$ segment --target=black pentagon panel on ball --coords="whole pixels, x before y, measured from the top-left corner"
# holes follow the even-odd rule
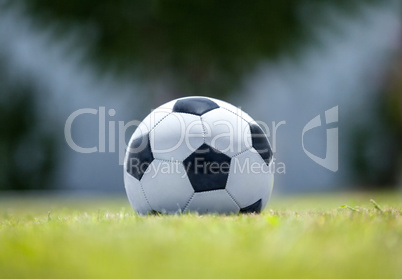
[[[240,209],[240,213],[260,213],[262,209],[262,201],[260,198],[259,200],[252,204],[246,207]]]
[[[173,112],[176,112],[187,113],[201,116],[203,114],[214,109],[219,108],[219,106],[213,101],[207,98],[199,97],[190,97],[192,98],[187,98],[179,100],[176,102],[173,108]]]
[[[269,165],[272,159],[273,154],[269,143],[267,138],[265,134],[259,125],[251,123],[250,126],[251,135],[252,139],[252,145],[254,149],[258,152],[267,165]]]
[[[140,180],[150,164],[154,160],[149,139],[149,133],[138,138],[133,140],[130,144],[127,151],[126,162],[126,168],[127,172],[137,179]]]
[[[229,173],[231,158],[206,144],[203,144],[182,162],[183,163],[189,179],[195,192],[202,192],[221,189],[225,189]]]

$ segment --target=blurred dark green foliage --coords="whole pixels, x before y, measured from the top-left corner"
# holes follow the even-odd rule
[[[147,1],[133,0],[100,1],[92,0],[20,0],[25,6],[28,13],[35,16],[44,28],[53,28],[55,36],[59,36],[72,28],[79,29],[83,45],[91,45],[88,57],[101,66],[97,68],[119,73],[131,73],[137,78],[151,82],[160,79],[171,87],[169,94],[175,96],[205,94],[218,97],[223,97],[235,89],[241,75],[251,71],[256,64],[268,58],[273,59],[284,53],[291,54],[305,40],[311,36],[305,21],[325,24],[325,20],[320,16],[318,7],[329,4],[352,14],[362,2],[374,2],[365,0],[296,0],[274,1],[246,1],[240,0],[224,1],[202,0],[189,1],[185,0],[151,0]]]
[[[352,146],[354,151],[351,158],[355,173],[359,178],[361,184],[366,188],[371,185],[372,189],[381,185],[381,187],[394,188],[400,178],[402,167],[402,53],[399,53],[390,68],[386,80],[384,87],[376,99],[377,106],[370,112],[374,121],[368,125],[356,127],[352,140]]]
[[[56,165],[56,140],[53,134],[44,130],[46,130],[40,122],[38,106],[35,104],[37,91],[32,81],[23,77],[19,78],[12,77],[6,70],[6,62],[0,57],[0,190],[34,190],[50,188],[49,180]]]

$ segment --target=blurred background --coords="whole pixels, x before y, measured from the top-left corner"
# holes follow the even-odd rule
[[[100,1],[88,0],[0,0],[0,188],[1,192],[51,190],[56,192],[87,193],[124,192],[122,167],[119,163],[118,139],[104,139],[106,150],[89,154],[77,153],[67,145],[64,135],[66,119],[76,110],[86,108],[98,109],[98,115],[86,114],[76,119],[72,128],[74,142],[83,147],[99,147],[99,107],[105,107],[106,129],[134,119],[141,120],[154,108],[174,98],[192,95],[203,95],[222,99],[240,107],[254,118],[267,123],[269,127],[279,123],[274,143],[276,163],[283,163],[282,173],[276,175],[274,193],[298,193],[318,191],[391,189],[402,189],[402,2],[397,0],[382,1],[348,0],[233,1],[133,0]],[[305,154],[302,144],[302,130],[309,121],[320,114],[324,124],[324,112],[338,105],[339,119],[330,128],[337,127],[339,131],[339,167],[336,173],[317,164]],[[305,148],[317,156],[325,158],[327,126],[323,125],[304,135]],[[129,138],[133,130],[128,129],[124,140]],[[111,108],[116,112],[107,114]]]

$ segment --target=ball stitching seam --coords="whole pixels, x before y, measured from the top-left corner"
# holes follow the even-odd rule
[[[253,146],[249,147],[246,149],[236,154],[232,155],[232,158],[236,157],[246,152],[251,150],[253,147],[251,147]]]
[[[158,125],[167,117],[173,113],[171,112],[169,113],[163,117],[152,127],[148,133],[151,133],[156,127]]]
[[[206,143],[206,131],[202,117],[201,115],[200,118],[200,119],[203,130],[203,143]]]
[[[232,200],[239,208],[240,211],[241,207],[234,197],[233,197],[229,191],[225,188],[225,192],[226,191],[228,195]]]
[[[193,198],[195,194],[195,192],[194,192],[183,208],[183,212],[186,210]]]
[[[140,181],[140,186],[144,197],[152,212],[152,210],[154,210],[150,204],[150,203],[147,197],[144,189],[143,188],[142,182],[140,180],[139,183]]]
[[[245,119],[245,118],[233,111],[224,107],[220,107],[234,114],[238,117],[242,119],[248,123],[249,124],[251,123]]]

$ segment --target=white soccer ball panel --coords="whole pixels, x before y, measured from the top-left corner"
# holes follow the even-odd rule
[[[271,185],[270,190],[268,196],[263,197],[262,202],[262,209],[264,209],[269,201],[272,195],[272,193],[274,182],[274,176],[272,173],[270,180]]]
[[[158,108],[154,110],[148,115],[147,115],[145,119],[140,123],[131,137],[128,146],[130,146],[131,141],[140,137],[148,133],[165,117],[170,114],[172,110],[167,108]]]
[[[273,186],[273,175],[270,170],[270,169],[258,153],[250,150],[232,158],[226,189],[241,207],[246,207],[256,202],[261,199],[262,201],[262,209],[265,206],[270,196]]]
[[[181,113],[171,113],[158,124],[150,133],[150,137],[151,149],[152,149],[154,158],[165,160],[175,160],[182,161],[198,148],[204,143],[204,129],[199,116]]]
[[[148,203],[141,188],[141,182],[135,178],[133,177],[125,171],[124,172],[124,182],[127,196],[129,201],[131,205],[139,214],[144,215],[150,213],[152,209]]]
[[[160,121],[172,112],[173,111],[169,108],[159,107],[155,109],[141,122],[146,126],[148,132],[154,128]]]
[[[178,162],[169,162],[155,159],[150,165],[141,180],[144,191],[148,201],[153,210],[164,213],[177,213],[182,211],[194,192],[182,163]]]
[[[254,121],[254,119],[242,110],[242,109],[231,104],[221,100],[213,98],[209,98],[212,100],[217,103],[220,107],[225,109],[241,117],[246,121],[249,122]]]
[[[216,213],[227,214],[231,213],[236,214],[238,213],[240,209],[239,207],[228,194],[225,189],[217,190],[205,192],[199,192],[194,194],[184,212],[198,212],[199,214]]]
[[[214,148],[231,157],[252,147],[251,133],[250,131],[249,124],[241,118],[230,112],[222,108],[218,108],[208,112],[201,116],[202,121],[206,132],[205,143],[206,143]]]

